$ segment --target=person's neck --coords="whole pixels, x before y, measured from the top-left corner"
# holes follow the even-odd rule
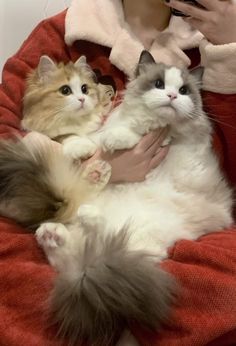
[[[127,22],[131,28],[133,32],[141,41],[144,45],[147,50],[151,45],[157,33],[164,30],[168,25],[171,13],[170,14],[170,9],[166,6],[162,0],[123,0],[124,15]]]

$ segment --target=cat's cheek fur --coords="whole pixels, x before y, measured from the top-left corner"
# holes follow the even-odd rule
[[[89,96],[85,96],[85,102],[84,106],[85,110],[90,111],[92,111],[96,106],[98,102],[97,98],[93,97],[95,98],[93,98],[88,95]]]
[[[167,95],[165,90],[161,90],[154,88],[144,93],[142,97],[144,102],[145,102],[146,106],[150,109],[156,110],[159,107],[164,106],[168,106],[169,104],[169,99]]]
[[[174,106],[178,114],[181,118],[185,118],[190,117],[194,115],[194,112],[195,106],[190,96],[188,95],[179,95],[177,99],[173,102],[173,106]]]

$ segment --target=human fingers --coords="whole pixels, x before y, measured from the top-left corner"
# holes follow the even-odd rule
[[[221,5],[221,1],[215,0],[214,1],[210,0],[195,0],[206,9],[210,11],[215,11],[218,7],[219,9]]]
[[[201,21],[201,20],[190,17],[186,17],[182,19],[185,19],[183,20],[187,22],[193,27],[199,31],[203,34],[205,34],[204,29],[206,25],[205,26],[205,22]]]
[[[209,11],[205,10],[192,5],[187,4],[178,0],[171,0],[169,1],[170,2],[166,1],[167,6],[170,7],[171,7],[185,14],[185,15],[199,19],[203,21],[206,21],[209,17]]]
[[[144,152],[150,148],[156,141],[157,139],[161,134],[163,130],[161,128],[160,130],[152,131],[147,134],[144,136],[142,138],[139,142],[135,147],[136,152]]]
[[[136,152],[145,152],[155,144],[159,139],[162,141],[163,141],[162,137],[164,136],[165,137],[168,131],[167,128],[162,128],[151,132],[144,136],[136,146],[135,148]]]
[[[145,156],[148,156],[153,157],[156,153],[159,148],[160,148],[168,133],[168,129],[166,127],[165,129],[156,140],[149,148],[145,153]]]
[[[96,160],[106,160],[105,155],[102,151],[103,150],[99,149],[94,153],[95,154],[88,159],[84,160],[82,160],[81,168],[82,167],[83,167],[92,162]]]
[[[168,153],[169,149],[169,146],[164,146],[166,147],[161,147],[156,153],[156,154],[152,159],[150,162],[149,168],[150,170],[155,168],[161,163]]]

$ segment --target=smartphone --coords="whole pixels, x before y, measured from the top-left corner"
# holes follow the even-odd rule
[[[191,5],[194,6],[201,8],[205,8],[197,2],[198,1],[192,0],[181,0],[181,1]],[[182,12],[172,8],[171,10],[173,15],[178,16],[186,17],[188,15],[186,15]]]

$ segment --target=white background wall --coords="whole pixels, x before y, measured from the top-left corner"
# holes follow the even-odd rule
[[[15,53],[34,28],[40,21],[57,13],[69,6],[71,0],[0,0],[0,80],[3,66],[8,57],[9,57]]]

